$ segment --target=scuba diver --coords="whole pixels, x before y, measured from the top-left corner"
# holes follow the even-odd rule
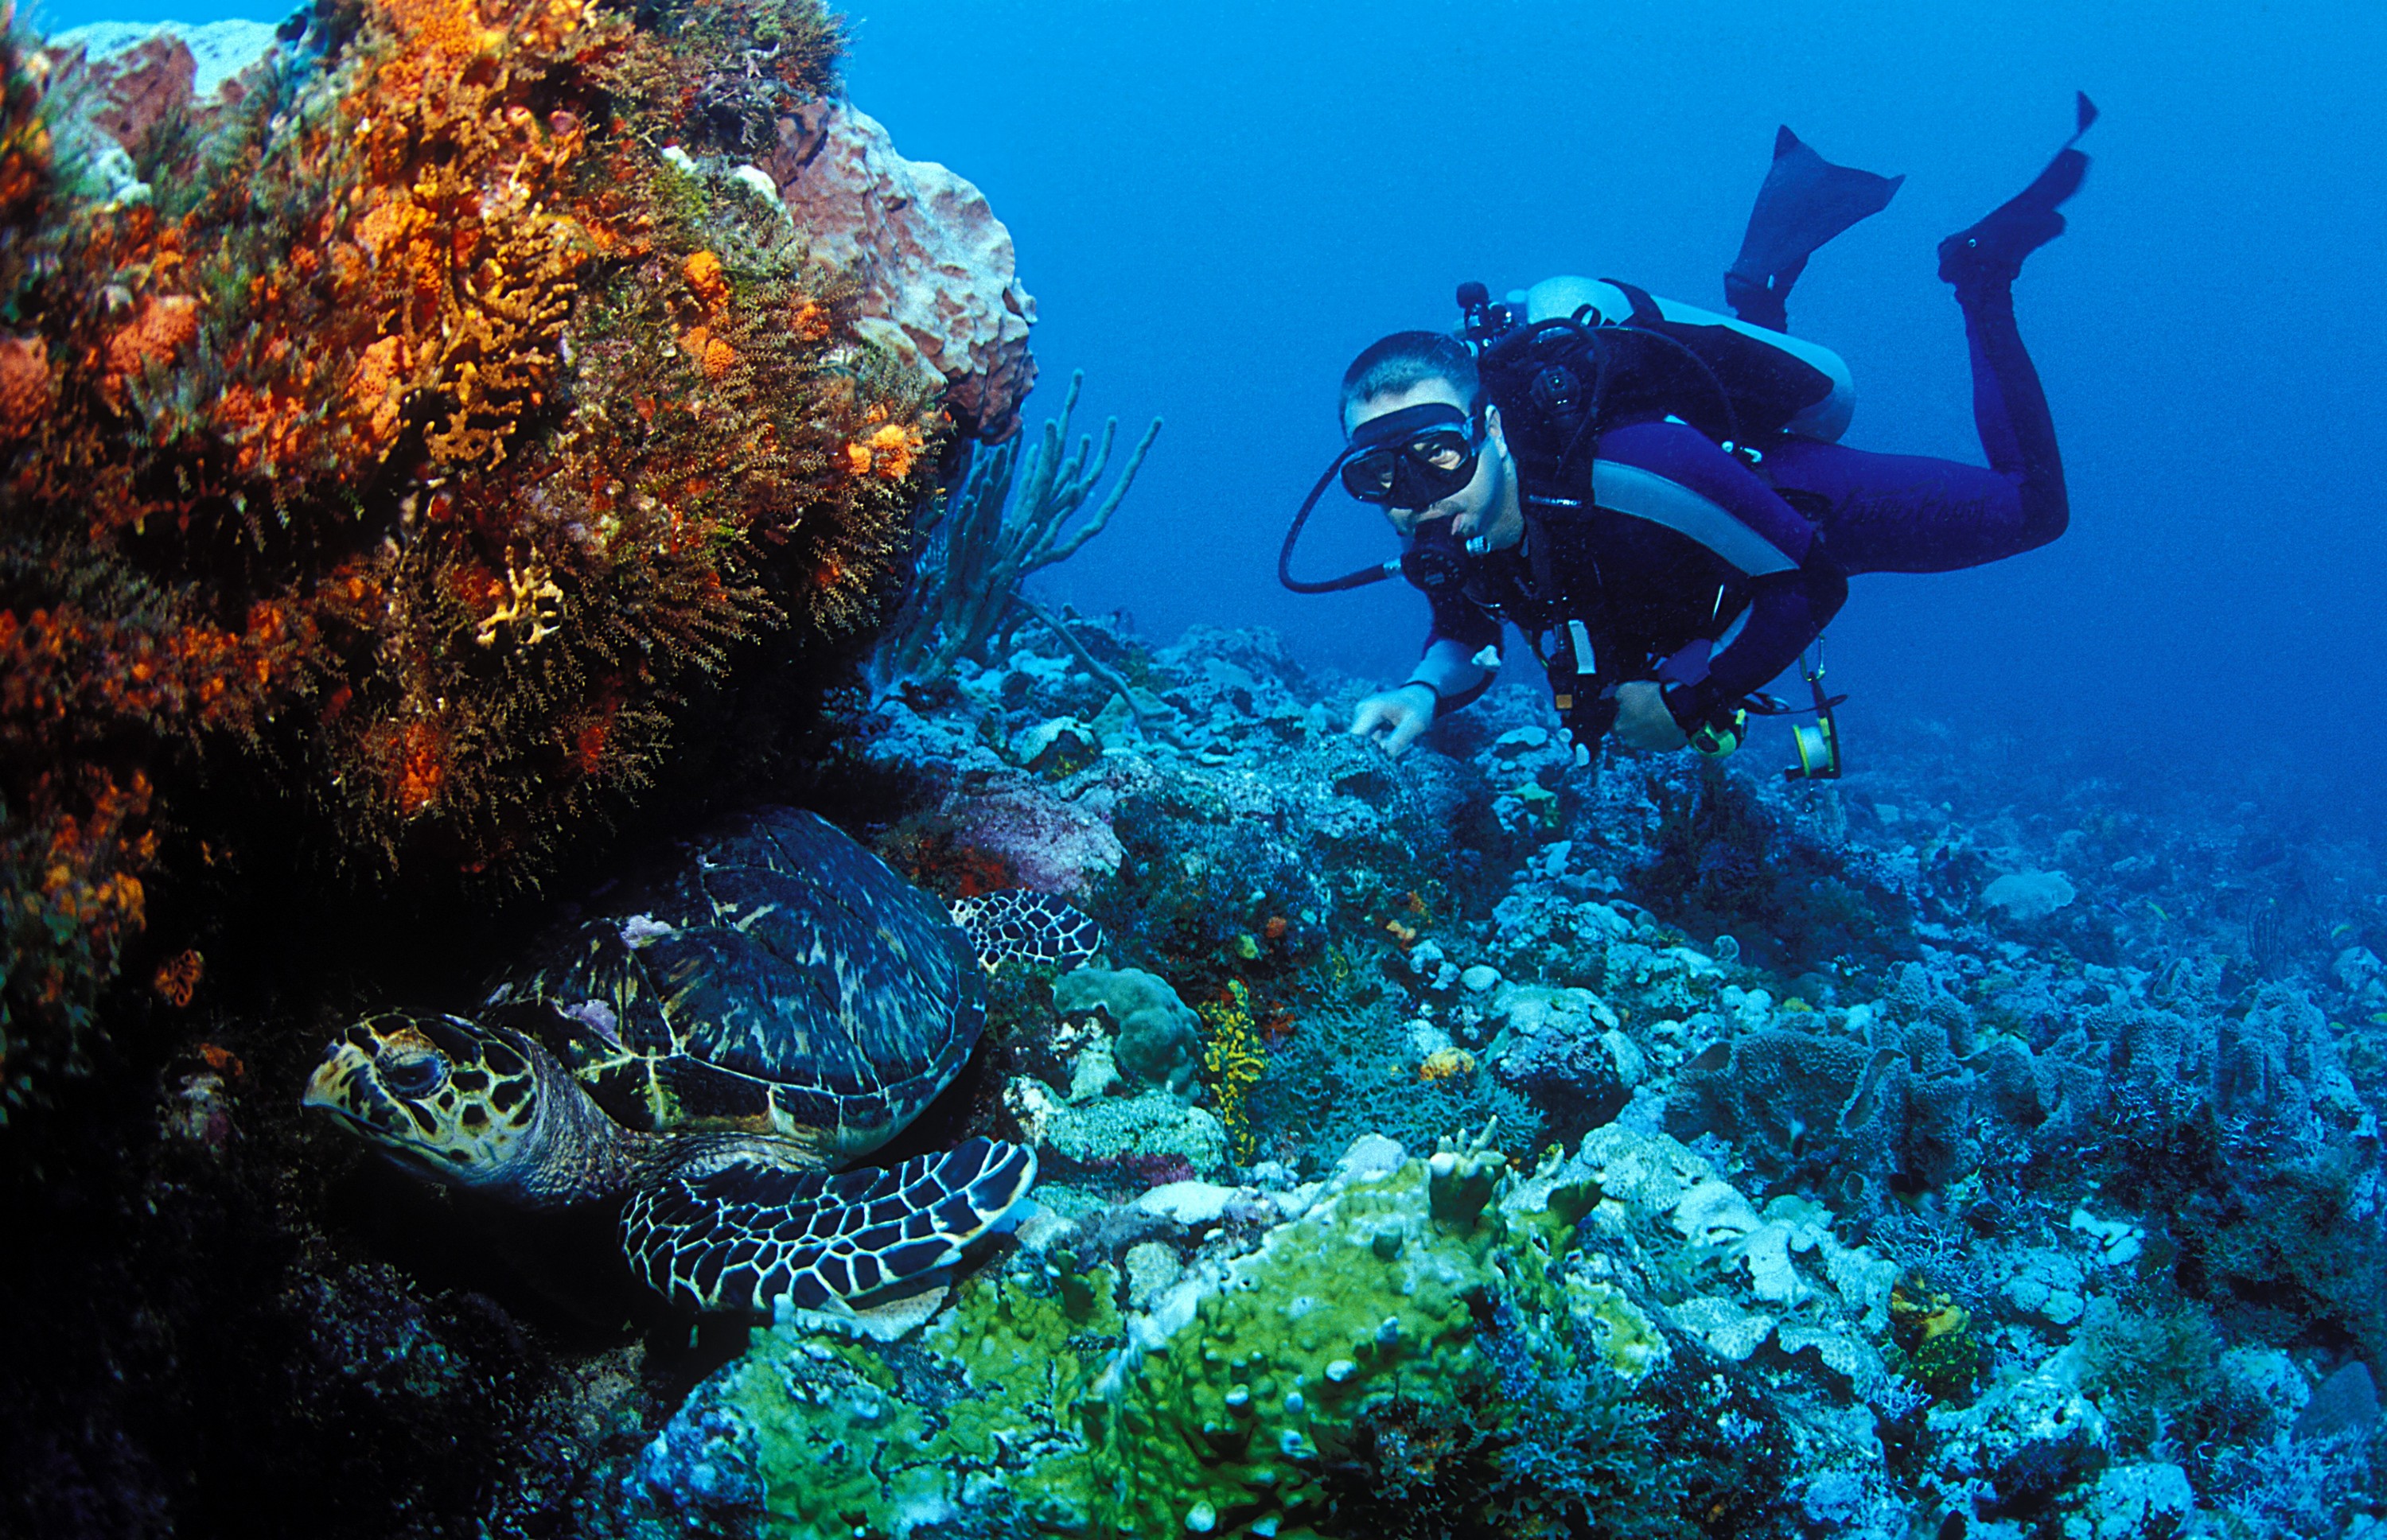
[[[1977,426],[1989,466],[1859,450],[1837,443],[1854,405],[1849,372],[1834,353],[1787,334],[1786,297],[1813,250],[1888,203],[1901,181],[1829,164],[1785,127],[1724,290],[1736,321],[1610,281],[1556,277],[1495,303],[1482,284],[1462,285],[1459,334],[1397,332],[1363,350],[1343,378],[1340,410],[1348,443],[1301,506],[1280,555],[1280,579],[1297,592],[1334,591],[1400,574],[1427,594],[1433,619],[1423,656],[1404,683],[1361,701],[1350,729],[1398,755],[1439,717],[1477,699],[1494,679],[1507,623],[1534,642],[1579,765],[1611,727],[1628,746],[1729,754],[1745,737],[1749,713],[1788,710],[1758,691],[1816,644],[1856,573],[1944,571],[1987,563],[2055,540],[2069,522],[2064,474],[2047,401],[2015,324],[2011,287],[2026,258],[2065,228],[2059,208],[2081,184],[2089,158],[2075,146],[2097,114],[2083,94],[2073,136],[2026,190],[1939,246],[1939,274],[1953,287],[1966,324]],[[1304,523],[1335,479],[1357,499],[1381,507],[1405,543],[1401,559],[1324,581],[1295,580],[1290,567]],[[1838,747],[1818,667],[1806,670],[1819,725],[1798,731],[1799,776],[1837,776]]]

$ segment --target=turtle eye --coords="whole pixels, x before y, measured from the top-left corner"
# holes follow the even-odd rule
[[[402,1058],[385,1059],[377,1067],[384,1084],[394,1093],[411,1098],[425,1096],[438,1090],[448,1080],[448,1069],[445,1060],[435,1054],[421,1054]]]

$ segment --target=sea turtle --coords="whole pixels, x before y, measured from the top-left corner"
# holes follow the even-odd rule
[[[593,915],[551,933],[472,1017],[399,1010],[365,1017],[333,1041],[304,1097],[417,1173],[542,1209],[626,1195],[619,1234],[633,1268],[658,1293],[698,1309],[771,1313],[777,1303],[837,1309],[947,1265],[1023,1198],[1036,1175],[1032,1151],[984,1136],[886,1168],[845,1168],[900,1131],[960,1070],[986,1024],[985,970],[1014,955],[1068,965],[1091,955],[1101,940],[1091,920],[1043,894],[987,895],[949,915],[850,837],[806,811],[771,807],[740,814],[681,847],[655,877],[608,893]]]

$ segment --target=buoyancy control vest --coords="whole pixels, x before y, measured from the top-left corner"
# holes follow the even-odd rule
[[[1676,580],[1609,595],[1579,548],[1634,537],[1630,529],[1597,534],[1593,471],[1599,432],[1627,421],[1671,416],[1758,464],[1767,446],[1787,435],[1837,440],[1853,414],[1853,385],[1846,364],[1826,347],[1657,297],[1626,283],[1571,277],[1550,278],[1494,306],[1480,288],[1462,292],[1467,339],[1474,346],[1485,399],[1500,408],[1504,435],[1519,467],[1535,601],[1511,612],[1547,670],[1562,719],[1580,739],[1603,734],[1614,716],[1613,688],[1622,680],[1648,677],[1666,655],[1692,636],[1712,636],[1747,607],[1749,590],[1730,564],[1697,549],[1650,553],[1631,564],[1645,574],[1656,561],[1681,568]]]

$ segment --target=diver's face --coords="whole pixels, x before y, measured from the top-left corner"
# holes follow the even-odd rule
[[[1462,542],[1480,536],[1486,536],[1486,549],[1501,549],[1517,543],[1523,527],[1514,487],[1513,463],[1505,447],[1497,408],[1485,409],[1485,441],[1471,479],[1461,488],[1421,508],[1383,507],[1387,518],[1405,538],[1424,524],[1448,519],[1454,537]],[[1370,398],[1346,410],[1345,433],[1355,432],[1363,424],[1402,410],[1421,405],[1446,405],[1465,413],[1469,405],[1450,382],[1430,379],[1393,393]]]

